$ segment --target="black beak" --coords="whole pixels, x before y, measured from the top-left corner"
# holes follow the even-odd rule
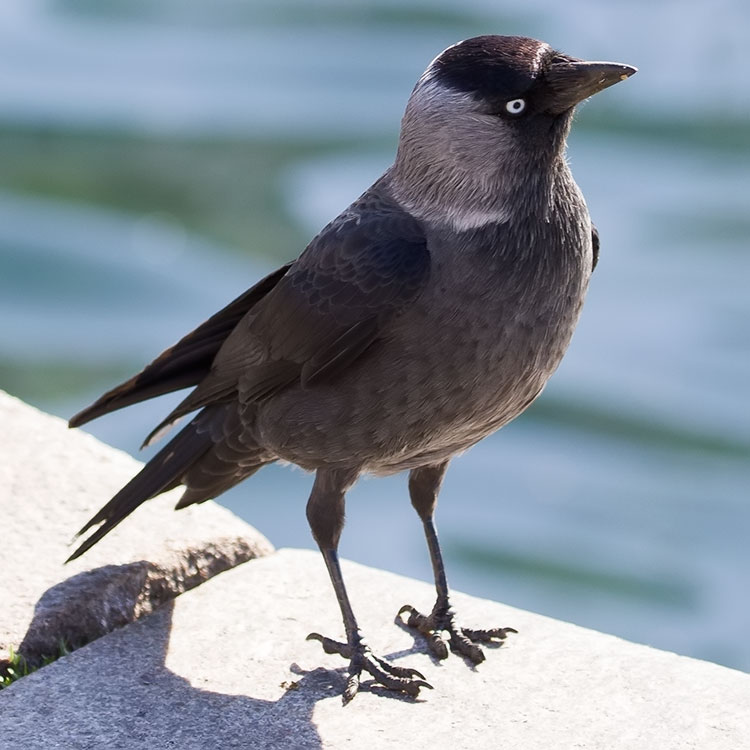
[[[591,62],[570,59],[553,62],[544,74],[544,78],[550,89],[549,111],[553,114],[560,114],[573,107],[583,100],[604,89],[630,77],[637,72],[637,68],[625,64],[609,62]]]

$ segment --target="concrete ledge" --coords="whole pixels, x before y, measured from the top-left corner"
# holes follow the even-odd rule
[[[414,701],[376,689],[361,692],[348,707],[341,707],[344,660],[323,653],[318,644],[303,640],[311,629],[339,638],[342,626],[322,563],[314,552],[284,550],[234,569],[181,596],[144,619],[100,639],[0,692],[0,746],[5,750],[65,748],[297,748],[514,748],[549,750],[556,747],[646,750],[688,748],[739,750],[750,746],[750,675],[649,648],[496,603],[460,595],[454,600],[462,621],[479,625],[513,625],[520,631],[501,648],[489,650],[487,661],[474,669],[455,656],[436,664],[413,637],[391,619],[403,602],[429,608],[433,598],[432,586],[347,562],[344,567],[354,605],[371,644],[377,653],[422,671],[435,688]]]
[[[81,558],[65,566],[73,533],[140,469],[140,463],[79,430],[69,430],[64,421],[41,412],[0,391],[0,518],[4,527],[0,547],[0,669],[11,648],[22,653],[31,664],[37,664],[43,655],[56,654],[60,637],[76,647],[152,611],[154,607],[222,571],[247,560],[274,551],[269,541],[253,528],[227,510],[211,502],[175,513],[173,507],[180,495],[179,490],[149,502],[148,511],[135,514]]]
[[[1,750],[215,748],[468,748],[561,748],[664,750],[688,748],[735,750],[750,747],[750,675],[653,649],[492,602],[456,594],[454,600],[460,622],[468,626],[512,626],[521,631],[500,648],[488,649],[487,661],[473,669],[455,655],[438,664],[393,616],[404,602],[428,610],[434,599],[433,586],[345,561],[344,572],[364,634],[377,654],[422,671],[435,688],[415,701],[374,687],[362,691],[346,709],[341,706],[345,662],[304,638],[312,630],[340,639],[343,633],[338,609],[318,553],[286,549],[235,567],[189,590],[189,585],[207,579],[218,543],[232,564],[247,554],[221,539],[248,540],[248,549],[267,553],[271,547],[250,527],[214,504],[172,513],[174,498],[153,502],[75,564],[63,569],[70,533],[138,468],[131,459],[8,397],[0,397],[4,462],[0,468],[0,517],[13,523],[0,548],[3,581],[0,606],[0,638],[14,646],[35,633],[46,644],[62,628],[49,613],[63,613],[69,626],[90,632],[106,621],[102,637],[0,691],[0,746]],[[111,625],[130,621],[136,612],[143,617],[109,633]]]

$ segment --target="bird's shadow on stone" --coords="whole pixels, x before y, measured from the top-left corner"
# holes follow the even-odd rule
[[[322,668],[306,672],[290,664],[291,677],[279,685],[284,691],[279,700],[269,700],[241,694],[228,694],[198,687],[166,666],[165,661],[170,635],[174,603],[170,601],[153,614],[138,623],[139,637],[129,641],[137,650],[139,667],[136,674],[119,675],[125,684],[119,689],[108,680],[103,689],[115,693],[124,688],[139,694],[136,699],[141,708],[139,718],[145,725],[144,739],[153,740],[149,725],[158,723],[160,736],[174,744],[149,743],[149,747],[172,747],[186,750],[209,747],[223,748],[299,748],[303,750],[321,748],[323,743],[313,720],[314,708],[320,700],[339,696],[341,689],[335,676]],[[123,734],[131,733],[132,723],[125,717],[113,717],[115,722],[121,721]],[[247,675],[247,684],[252,685],[255,680],[250,670]],[[196,649],[210,649],[210,644],[196,643]],[[194,681],[200,681],[201,675],[192,675]],[[259,675],[258,679],[267,679],[267,675]]]
[[[277,686],[285,691],[277,701],[222,693],[198,687],[166,666],[175,601],[171,599],[143,617],[129,607],[139,597],[121,593],[104,608],[117,610],[105,632],[95,630],[103,602],[92,603],[93,613],[85,614],[85,600],[100,584],[99,577],[111,582],[133,572],[125,566],[107,566],[76,575],[49,589],[37,602],[35,613],[20,649],[36,667],[59,633],[76,651],[18,682],[33,685],[41,705],[64,706],[64,711],[43,711],[33,721],[34,747],[44,747],[49,738],[61,734],[90,737],[107,746],[192,749],[208,747],[229,748],[321,748],[322,742],[312,717],[317,702],[330,697],[339,700],[346,684],[346,664],[335,670],[320,668],[307,672],[291,663],[289,679]],[[364,679],[361,688],[384,698],[413,703],[421,699],[383,689],[371,680]],[[415,638],[415,648],[387,656],[390,660],[425,650]],[[247,674],[247,685],[258,684],[269,676]],[[12,703],[14,693],[13,684],[0,695]],[[195,649],[210,649],[210,644],[196,642]],[[201,674],[190,676],[200,682]],[[64,712],[64,727],[59,721]],[[82,587],[88,596],[81,596]]]
[[[175,600],[170,600],[140,620],[125,611],[117,615],[124,627],[93,635],[93,642],[68,644],[77,650],[14,683],[0,693],[5,711],[11,711],[15,694],[25,705],[21,712],[32,717],[24,735],[28,747],[48,747],[52,738],[63,736],[91,739],[79,747],[176,748],[290,748],[311,749],[323,747],[312,717],[317,701],[341,695],[345,679],[323,668],[307,672],[292,664],[290,679],[278,685],[284,692],[277,701],[203,690],[166,666]],[[60,602],[64,593],[82,573],[49,589],[37,602],[34,616],[22,643],[27,645],[31,666],[38,667],[42,662],[33,646],[52,642],[51,633],[60,622],[50,623],[50,602]],[[120,566],[108,566],[86,573],[109,575]],[[196,642],[195,649],[210,649],[210,644]],[[247,685],[258,684],[251,673],[247,674]],[[198,682],[202,675],[190,675]]]

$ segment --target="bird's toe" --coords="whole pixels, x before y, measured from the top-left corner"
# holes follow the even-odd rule
[[[363,672],[368,673],[376,683],[390,690],[401,692],[413,697],[418,696],[421,688],[433,689],[422,674],[416,669],[394,665],[375,655],[363,641],[352,644],[345,643],[328,638],[317,633],[311,633],[306,640],[318,640],[322,645],[326,653],[337,653],[350,660],[347,681],[342,697],[344,705],[350,702],[361,688],[361,676]]]
[[[409,613],[405,625],[423,635],[431,652],[438,659],[446,659],[449,653],[449,649],[465,657],[474,664],[478,664],[485,660],[485,654],[477,643],[500,644],[509,634],[518,632],[513,628],[508,627],[502,628],[480,629],[461,628],[456,622],[453,610],[449,607],[437,604],[429,616],[422,614],[411,605],[405,605],[398,611],[398,616]]]

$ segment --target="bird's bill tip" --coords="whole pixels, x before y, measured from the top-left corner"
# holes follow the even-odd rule
[[[597,71],[605,85],[605,86],[612,85],[617,82],[626,80],[633,75],[638,72],[637,68],[627,64],[616,62],[595,61],[585,64],[591,66],[593,70]]]
[[[571,59],[553,63],[545,73],[545,78],[553,92],[550,110],[556,114],[566,111],[585,99],[617,83],[626,80],[637,72],[638,68],[624,63],[603,61],[583,61]]]

